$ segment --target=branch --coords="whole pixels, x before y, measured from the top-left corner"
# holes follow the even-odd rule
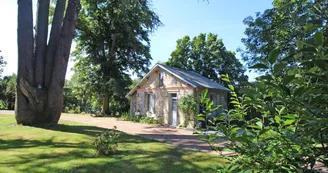
[[[27,77],[26,78],[29,82],[33,82],[33,45],[34,47],[33,40],[33,21],[32,4],[32,0],[18,0],[18,34],[17,32],[18,38],[18,77],[23,76]]]
[[[62,27],[64,12],[65,10],[66,0],[57,0],[57,2],[54,14],[51,30],[50,35],[49,42],[46,53],[45,65],[44,74],[44,84],[46,88],[48,88],[50,84],[50,81],[52,73],[54,59],[59,40],[61,28]]]
[[[38,0],[37,14],[36,31],[35,33],[36,37],[35,58],[35,66],[34,73],[35,81],[36,85],[40,85],[42,86],[44,85],[43,81],[44,69],[44,65],[46,50],[47,43],[48,29],[48,24],[49,8],[50,0]]]

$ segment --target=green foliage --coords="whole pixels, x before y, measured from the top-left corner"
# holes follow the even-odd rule
[[[129,113],[123,113],[120,118],[125,121],[129,121],[141,123],[148,124],[159,124],[159,120],[157,118],[144,116],[145,115],[132,115]]]
[[[143,117],[140,119],[140,123],[149,124],[159,124],[157,120],[158,119],[156,119],[152,117]]]
[[[132,79],[132,83],[129,88],[130,90],[134,88],[142,79],[143,78],[137,78],[133,80]]]
[[[216,123],[212,120],[214,119],[210,119],[211,114],[215,111],[221,106],[219,105],[215,106],[213,101],[209,98],[207,97],[208,91],[206,88],[202,93],[202,95],[199,102],[200,105],[199,105],[201,109],[199,114],[197,116],[197,120],[200,121],[205,122],[206,128],[206,130],[208,130],[212,127],[208,125],[210,124],[214,124]]]
[[[6,65],[6,61],[4,61],[3,56],[0,55],[0,79],[3,71],[4,66]],[[0,51],[1,53],[1,49]]]
[[[327,76],[328,68],[328,37],[321,33],[327,28],[324,26],[313,37],[305,40],[298,44],[297,51],[293,58],[301,63],[297,66],[287,66],[286,58],[290,58],[289,55],[279,54],[277,50],[270,51],[268,62],[263,62],[268,68],[268,73],[257,78],[257,81],[243,91],[244,95],[238,98],[232,87],[231,99],[234,109],[228,110],[223,114],[225,115],[217,118],[222,121],[215,128],[218,132],[224,135],[217,140],[217,134],[211,134],[205,138],[213,148],[219,151],[229,150],[234,152],[238,155],[225,157],[230,161],[228,166],[220,168],[221,172],[227,169],[233,169],[231,172],[315,172],[314,166],[318,161],[328,166],[327,158],[328,132],[327,121],[328,123],[328,90],[327,86],[328,80]],[[251,108],[260,113],[259,116],[248,118],[248,112]],[[214,143],[225,141],[230,141],[225,148],[217,148]],[[224,81],[229,81],[228,77],[223,76]],[[310,52],[313,56],[308,56]],[[282,59],[277,59],[281,55]],[[235,122],[239,122],[237,126]]]
[[[179,106],[178,104],[179,109],[183,112],[184,116],[184,121],[183,123],[184,127],[187,127],[190,121],[194,121],[194,123],[196,122],[197,118],[197,109],[198,107],[197,98],[191,95],[187,95],[182,97],[181,98],[179,102]]]
[[[90,85],[80,82],[80,79],[77,74],[74,74],[71,79],[66,81],[65,83],[63,97],[64,95],[64,101],[63,105],[64,109],[64,112],[71,113],[80,113],[81,111],[86,112],[95,112],[97,108],[98,105],[94,106],[94,97],[97,97],[96,96],[92,91],[91,92]]]
[[[117,150],[120,133],[120,132],[116,130],[116,126],[114,126],[114,128],[101,133],[100,135],[95,138],[93,144],[98,154],[103,155],[108,155],[116,153]]]
[[[128,112],[129,113],[123,113],[120,118],[125,121],[128,121],[139,122],[139,120],[141,116],[142,115],[132,115]]]
[[[294,1],[288,0],[273,0],[273,8],[268,9],[261,13],[257,12],[255,17],[248,17],[244,19],[244,23],[247,27],[245,31],[246,38],[241,39],[245,46],[245,50],[240,50],[243,60],[246,61],[248,66],[252,66],[256,64],[261,63],[264,61],[274,62],[274,58],[270,60],[270,51],[279,48],[280,53],[279,55],[292,55],[297,53],[296,46],[297,41],[307,39],[317,32],[318,27],[328,19],[327,12],[328,14],[328,1],[319,0],[319,1],[298,0]],[[294,58],[286,60],[287,64],[298,66],[298,61]],[[325,28],[321,33],[327,36],[328,32]],[[320,42],[320,36],[316,34],[314,38]],[[267,71],[263,68],[259,68],[258,71]],[[281,60],[283,56],[275,57]],[[277,52],[271,52],[277,55]]]
[[[166,64],[172,66],[196,72],[215,81],[220,82],[219,74],[228,74],[233,81],[233,85],[238,86],[242,86],[248,81],[248,77],[244,74],[245,70],[243,66],[236,57],[234,52],[227,50],[221,38],[219,40],[217,35],[212,33],[207,34],[203,33],[195,37],[191,40],[189,36],[186,36],[182,38],[177,40],[176,49],[171,53],[171,57]]]
[[[162,24],[158,17],[152,10],[148,0],[143,1],[133,0],[107,1],[82,0],[82,7],[77,24],[77,44],[75,52],[74,50],[75,62],[74,71],[79,78],[80,83],[88,87],[89,90],[97,95],[99,100],[103,100],[102,109],[104,113],[127,111],[129,105],[126,95],[132,82],[127,72],[131,71],[140,75],[148,71],[148,67],[151,59],[150,50],[150,43],[149,34]]]
[[[10,76],[6,76],[2,79],[0,79],[0,109],[5,109],[14,110],[15,101],[16,85],[16,78],[17,78],[15,74],[14,74]]]
[[[76,114],[81,113],[81,109],[80,106],[75,106],[74,104],[72,105],[68,105],[71,107],[65,107],[64,112],[71,114]]]

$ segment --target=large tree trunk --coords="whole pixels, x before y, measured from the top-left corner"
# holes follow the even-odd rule
[[[109,114],[109,93],[107,92],[106,91],[103,95],[103,101],[102,110],[102,114],[106,114],[105,115]]]
[[[57,0],[57,3],[53,20],[49,42],[47,46],[48,26],[49,4],[50,0],[38,0],[37,18],[37,22],[35,34],[35,40],[33,36],[33,27],[32,0],[18,0],[18,63],[17,86],[15,110],[17,124],[33,125],[47,123],[58,123],[61,114],[63,101],[63,89],[70,50],[78,14],[80,7],[80,0],[69,0],[64,21],[63,16],[66,0]]]

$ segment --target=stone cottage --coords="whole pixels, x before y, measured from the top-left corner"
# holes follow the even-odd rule
[[[215,105],[220,105],[225,109],[227,105],[227,93],[230,91],[226,87],[194,72],[157,63],[144,77],[127,95],[130,99],[130,111],[132,115],[139,114],[154,117],[161,119],[162,123],[173,126],[178,126],[184,123],[184,119],[183,112],[178,109],[179,101],[181,97],[189,95],[196,96],[200,96],[204,89],[208,89],[208,97],[213,101]],[[192,124],[188,125],[192,127]]]

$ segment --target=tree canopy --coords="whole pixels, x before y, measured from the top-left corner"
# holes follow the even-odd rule
[[[227,50],[223,43],[222,39],[218,39],[218,35],[211,33],[208,34],[202,33],[192,39],[188,36],[182,38],[177,40],[176,48],[171,54],[171,58],[165,63],[168,65],[196,72],[215,81],[220,82],[220,74],[228,74],[232,80],[234,85],[239,85],[243,82],[247,82],[248,77],[244,74],[245,70],[243,66],[240,62],[236,57],[234,52]]]
[[[265,10],[264,12],[257,12],[255,18],[250,16],[244,19],[244,23],[247,27],[245,31],[246,38],[241,39],[245,46],[245,49],[240,50],[243,60],[250,66],[260,62],[262,58],[267,60],[270,52],[274,49],[279,49],[281,53],[278,59],[280,60],[287,55],[294,55],[296,52],[296,41],[310,38],[315,32],[315,30],[306,30],[306,28],[317,28],[328,20],[328,1],[320,0],[308,1],[310,0],[299,0],[295,1],[285,0],[273,0],[273,8]],[[297,60],[293,58],[288,60],[288,64],[297,64]],[[323,33],[326,37],[328,35],[327,28],[323,28]]]
[[[83,82],[91,82],[92,88],[96,89],[98,93],[102,93],[103,97],[103,113],[108,113],[108,109],[109,99],[117,94],[124,98],[123,93],[127,91],[131,81],[127,72],[132,71],[139,75],[141,75],[148,70],[151,58],[150,51],[150,43],[149,34],[161,25],[159,17],[152,11],[150,1],[146,0],[142,1],[134,0],[95,1],[91,0],[85,0],[81,2],[83,6],[78,22],[77,33],[77,45],[74,53],[76,57],[75,59],[76,63],[74,71],[84,78]]]
[[[3,69],[6,64],[6,62],[4,60],[3,56],[0,55],[0,79],[3,72]],[[1,53],[1,49],[0,51]]]

